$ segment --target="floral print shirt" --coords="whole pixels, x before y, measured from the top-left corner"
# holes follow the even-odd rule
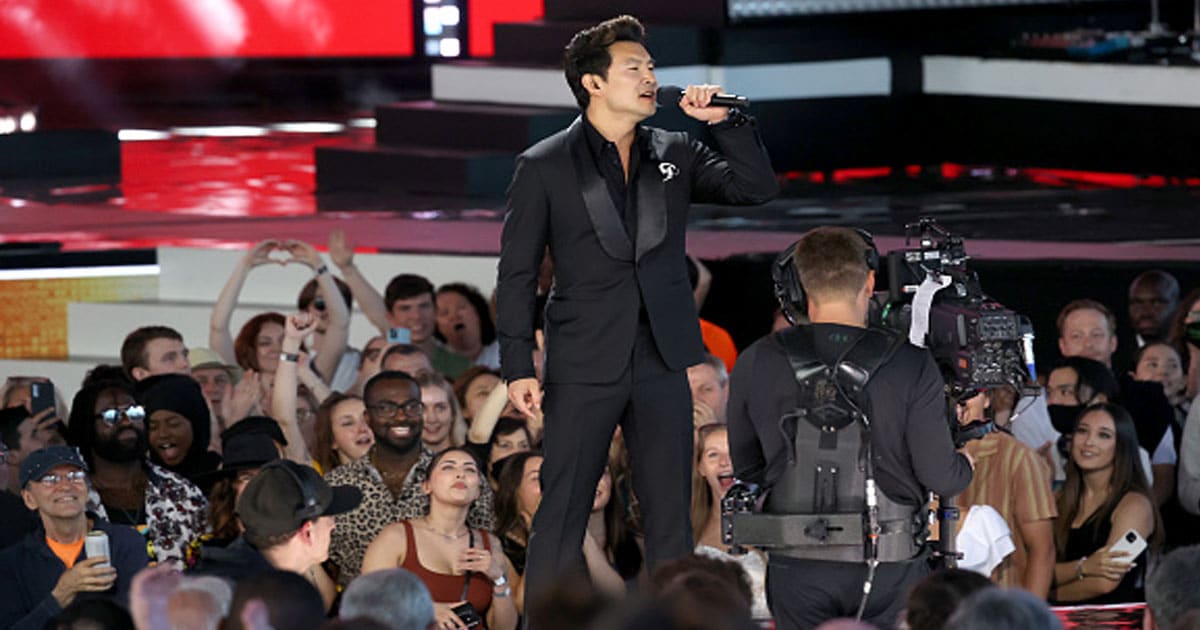
[[[143,469],[148,479],[143,515],[136,529],[146,537],[148,555],[152,561],[182,569],[189,545],[201,537],[208,530],[207,511],[207,500],[199,488],[178,474],[166,470],[148,461],[143,461]],[[89,509],[95,512],[102,518],[110,520],[98,492],[93,488],[89,488]]]

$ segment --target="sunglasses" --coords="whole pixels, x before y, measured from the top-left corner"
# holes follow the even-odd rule
[[[144,421],[146,414],[143,406],[137,405],[130,405],[123,407],[115,407],[106,409],[96,415],[96,418],[102,420],[107,424],[114,425],[118,423],[121,417],[125,417],[132,422],[140,422]]]

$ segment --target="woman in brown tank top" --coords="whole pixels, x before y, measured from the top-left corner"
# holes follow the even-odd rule
[[[430,592],[434,603],[437,627],[447,629],[468,627],[464,622],[463,604],[470,604],[491,630],[514,630],[519,616],[511,597],[510,582],[515,576],[495,536],[488,532],[469,528],[466,523],[471,504],[479,497],[483,481],[477,460],[466,450],[453,448],[435,455],[429,469],[429,479],[423,483],[423,491],[430,496],[430,512],[423,517],[391,524],[384,528],[367,549],[362,564],[362,573],[399,567],[409,570],[422,580]]]

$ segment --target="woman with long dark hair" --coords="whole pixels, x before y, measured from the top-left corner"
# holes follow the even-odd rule
[[[1123,552],[1112,552],[1111,547],[1131,530],[1156,545],[1163,536],[1161,522],[1138,453],[1137,435],[1132,418],[1122,407],[1107,402],[1088,406],[1080,415],[1071,438],[1070,459],[1066,466],[1066,480],[1057,497],[1058,517],[1055,527],[1057,557],[1051,599],[1059,603],[1096,604],[1144,601],[1143,579],[1145,572],[1147,551],[1134,558]]]
[[[528,540],[532,525],[532,520],[540,501],[540,468],[544,458],[537,451],[525,451],[509,456],[503,460],[498,478],[498,488],[495,500],[496,512],[496,531],[500,538],[502,548],[517,576],[513,586],[513,595],[518,611],[524,611],[524,587],[523,578]]]
[[[472,612],[492,630],[513,630],[517,622],[517,612],[511,596],[511,582],[515,577],[495,535],[468,526],[467,516],[473,502],[480,497],[484,482],[477,459],[463,448],[451,448],[435,455],[430,464],[428,477],[421,488],[431,499],[427,515],[386,526],[369,546],[362,561],[362,574],[399,567],[411,571],[425,583],[434,602],[437,628],[466,628]]]

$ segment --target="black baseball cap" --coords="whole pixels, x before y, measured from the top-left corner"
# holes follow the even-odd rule
[[[323,516],[331,516],[347,512],[356,508],[362,500],[362,492],[354,486],[330,486],[314,468],[285,460],[277,460],[262,467],[259,472],[246,486],[236,505],[236,511],[247,531],[258,537],[271,537],[295,532],[307,521]]]
[[[22,490],[31,481],[40,479],[57,466],[67,464],[75,466],[84,471],[89,470],[78,450],[73,447],[57,445],[42,448],[31,453],[22,461],[19,472],[19,483]]]

